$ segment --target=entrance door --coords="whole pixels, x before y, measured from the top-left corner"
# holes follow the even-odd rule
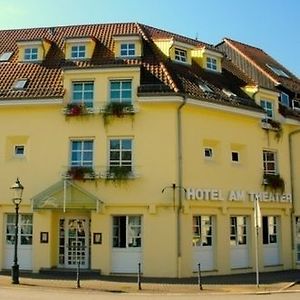
[[[112,272],[117,273],[138,273],[138,263],[142,263],[142,252],[141,248],[142,244],[141,229],[141,216],[114,216],[113,219],[113,238],[112,261]]]
[[[249,267],[249,245],[247,217],[245,216],[231,216],[230,219],[230,242],[231,250],[230,248],[231,264],[231,268],[245,268]]]
[[[194,272],[198,271],[198,266],[199,262],[202,271],[208,271],[214,269],[214,246],[213,237],[214,235],[213,216],[193,216],[193,270]]]
[[[280,264],[279,245],[279,235],[278,237],[279,229],[279,217],[273,216],[263,216],[262,221],[263,238],[264,258],[264,265],[267,266],[277,265]]]
[[[67,268],[76,268],[79,262],[81,268],[88,268],[89,262],[89,222],[88,218],[82,217],[72,217],[64,219],[60,219],[60,231],[59,254],[59,266]]]
[[[32,232],[33,234],[32,214],[20,214],[18,222],[18,259],[19,268],[22,270],[32,270]],[[15,232],[15,214],[6,214],[6,231],[5,250],[5,254],[4,269],[10,269],[13,264],[14,254]]]

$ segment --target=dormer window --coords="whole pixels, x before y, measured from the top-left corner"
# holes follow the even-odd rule
[[[13,53],[14,52],[9,51],[11,52],[4,52],[1,54],[0,55],[0,62],[5,62],[9,61],[9,60],[11,57]]]
[[[134,57],[135,55],[135,44],[133,43],[121,43],[120,48],[120,56],[123,57]]]
[[[94,38],[92,37],[67,37],[65,40],[65,56],[67,60],[84,60],[91,59],[93,55],[95,48],[96,42]]]
[[[280,103],[285,106],[288,107],[290,106],[289,99],[289,95],[283,92],[281,92],[280,97]]]
[[[206,60],[206,67],[208,70],[217,71],[217,60],[215,58],[211,57],[207,57]]]
[[[120,58],[131,58],[133,57],[138,58],[142,56],[142,43],[141,36],[136,34],[130,35],[124,35],[120,34],[122,35],[115,35],[113,36],[115,57]]]
[[[26,86],[27,82],[27,79],[17,79],[14,83],[12,88],[15,90],[24,90]]]
[[[37,60],[38,58],[38,48],[34,47],[29,47],[31,48],[25,48],[24,51],[24,61],[30,61]]]
[[[229,90],[225,89],[222,89],[222,92],[227,96],[231,98],[233,98],[237,97],[237,95]]]
[[[187,61],[187,51],[179,48],[175,48],[175,61],[183,62],[186,63]]]
[[[84,45],[75,45],[71,47],[71,58],[74,59],[82,59],[86,57],[86,46]]]

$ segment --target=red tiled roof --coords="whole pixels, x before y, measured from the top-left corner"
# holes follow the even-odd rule
[[[251,81],[246,75],[240,72],[226,61],[224,65],[227,70],[220,74],[203,70],[198,65],[187,66],[170,61],[154,44],[153,39],[160,38],[172,38],[180,42],[186,43],[196,47],[205,47],[217,51],[211,45],[146,25],[134,23],[115,23],[111,24],[77,25],[48,28],[37,28],[0,31],[0,54],[9,51],[14,51],[13,55],[9,62],[0,62],[0,99],[28,99],[55,98],[64,96],[64,89],[62,83],[63,70],[70,68],[100,68],[104,66],[137,66],[141,68],[141,86],[146,87],[140,91],[188,94],[193,97],[207,101],[217,101],[223,104],[238,106],[242,105],[251,109],[260,110],[248,96],[240,91],[240,87]],[[66,37],[92,37],[96,42],[95,49],[92,59],[83,61],[66,61],[64,57],[64,48]],[[51,47],[43,63],[25,63],[17,61],[18,48],[17,41],[22,40],[38,40],[44,39],[51,42]],[[113,37],[120,35],[141,35],[143,46],[143,57],[134,59],[119,59],[114,57],[114,44]],[[11,86],[17,78],[28,78],[28,83],[25,91],[14,91]],[[222,87],[233,89],[238,96],[246,100],[233,101],[221,91]],[[209,94],[203,93],[199,87],[199,83],[204,81],[211,85],[213,93]]]

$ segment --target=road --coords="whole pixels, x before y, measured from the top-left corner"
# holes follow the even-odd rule
[[[64,289],[44,288],[28,286],[2,286],[0,289],[0,299],[3,300],[9,299],[10,300],[38,300],[42,299],[45,300],[66,300],[66,298],[74,300],[100,300],[120,300],[118,299],[127,300],[137,299],[146,300],[159,300],[164,299],[181,300],[199,300],[199,294],[154,294],[132,293],[106,293],[93,290],[86,290],[82,289],[78,290],[74,289]],[[250,300],[254,299],[279,300],[285,299],[286,300],[298,300],[300,295],[299,293],[281,293],[252,295],[238,294],[217,294],[201,293],[201,298],[206,300]]]

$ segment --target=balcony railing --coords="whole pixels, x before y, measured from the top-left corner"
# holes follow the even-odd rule
[[[268,118],[266,118],[261,120],[261,126],[264,130],[265,129],[276,131],[280,131],[281,129],[281,123],[272,119]]]
[[[84,102],[80,103],[75,103],[69,102],[63,109],[63,114],[67,116],[78,116],[94,114],[113,115],[120,116],[134,114],[138,111],[137,105],[129,103],[124,103],[98,102],[93,102],[92,105],[86,105]]]
[[[263,180],[262,184],[265,186],[267,186],[275,190],[279,190],[284,191],[285,187],[285,183],[283,178],[278,174],[274,174],[264,173],[263,176]]]

